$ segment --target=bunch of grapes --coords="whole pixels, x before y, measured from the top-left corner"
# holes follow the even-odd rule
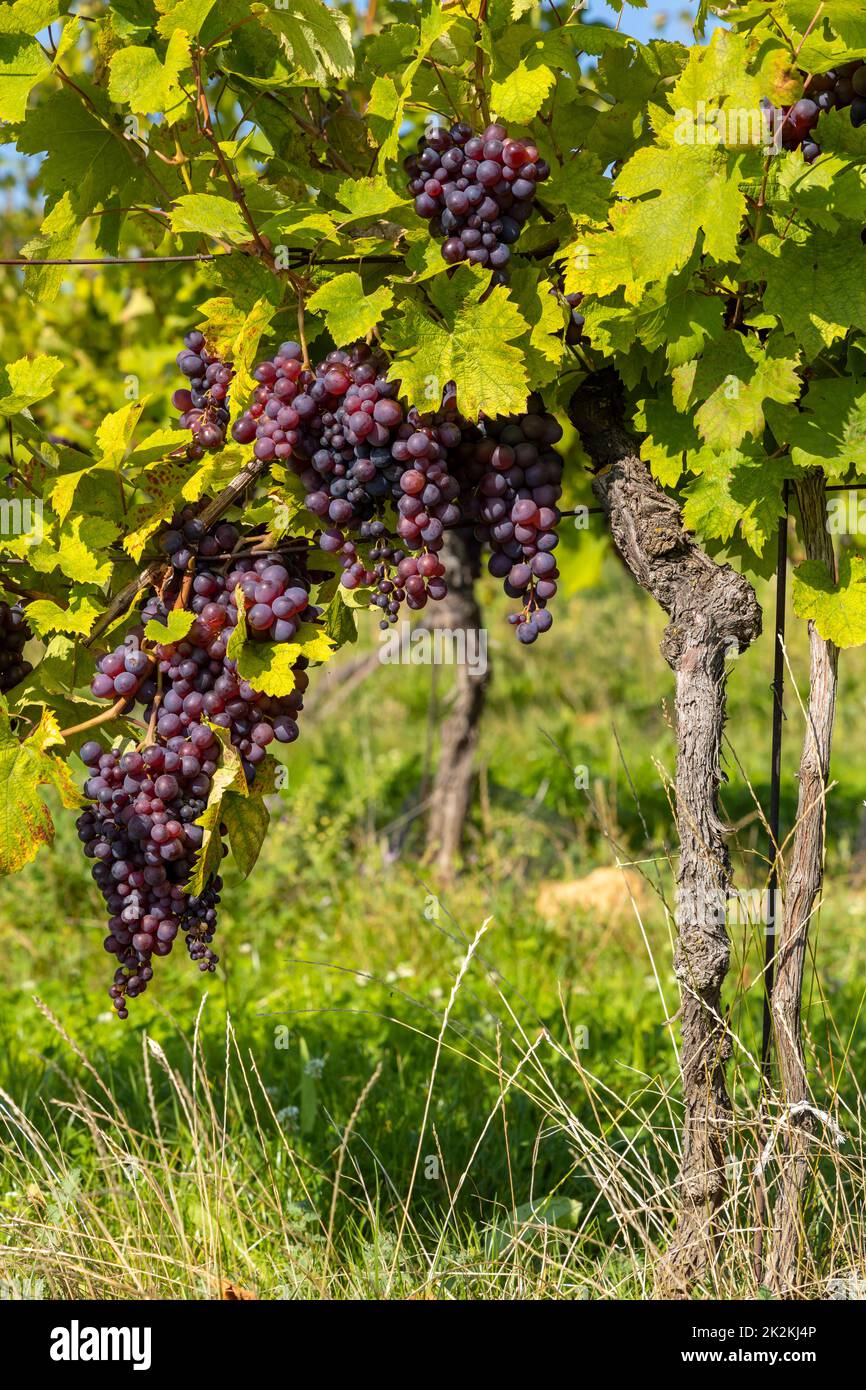
[[[866,126],[866,61],[861,59],[841,65],[824,74],[814,74],[809,78],[806,95],[791,106],[782,108],[781,141],[783,148],[791,150],[801,147],[806,161],[812,164],[822,152],[815,133],[821,114],[836,109],[850,109],[852,125],[856,128]]]
[[[199,723],[179,748],[170,749],[157,742],[133,751],[104,750],[96,740],[85,743],[79,752],[90,773],[83,790],[94,805],[84,808],[76,824],[86,857],[95,860],[92,872],[110,914],[104,948],[118,960],[109,994],[120,1018],[128,1017],[127,1000],[143,993],[153,976],[152,959],[170,954],[179,932],[183,931],[190,956],[202,971],[214,972],[218,957],[208,948],[214,932],[221,880],[215,876],[200,897],[189,896],[184,887],[203,839],[203,828],[194,823],[205,808],[220,748],[212,730]]]
[[[0,602],[0,693],[5,694],[21,682],[33,669],[32,664],[23,658],[23,649],[32,636],[21,606],[17,604],[11,605],[5,602]]]
[[[443,236],[442,257],[450,265],[463,261],[500,270],[507,265],[523,225],[530,215],[538,184],[548,178],[551,169],[532,142],[509,138],[506,127],[498,123],[490,124],[481,135],[474,134],[470,126],[461,121],[447,130],[443,126],[428,130],[419,142],[419,151],[405,162],[417,213],[431,224],[433,235]]]
[[[558,543],[557,527],[561,518],[557,503],[561,496],[562,458],[553,447],[562,437],[562,429],[554,417],[545,413],[540,402],[531,402],[534,408],[525,416],[484,421],[482,438],[462,445],[465,484],[464,505],[466,512],[476,518],[476,537],[493,551],[487,565],[492,576],[504,580],[505,594],[522,602],[520,611],[509,616],[521,643],[532,643],[553,624],[547,605],[557,592],[558,567],[553,553]]]
[[[159,545],[168,557],[175,570],[186,571],[194,556],[206,559],[230,555],[240,541],[240,530],[230,522],[221,522],[208,530],[197,516],[194,506],[187,506],[172,522],[170,527],[160,536]]]
[[[163,623],[180,595],[184,579],[179,572],[159,596],[151,596],[142,612],[142,623],[126,635],[119,647],[99,659],[90,690],[98,698],[119,702],[124,713],[140,702],[147,720],[155,719],[155,732],[171,752],[180,747],[205,720],[226,729],[241,754],[247,778],[251,782],[270,742],[293,743],[299,734],[297,720],[308,683],[307,662],[302,656],[293,667],[294,687],[286,696],[267,696],[237,674],[237,662],[228,657],[228,643],[238,623],[237,596],[241,592],[248,632],[254,639],[288,643],[296,638],[302,623],[319,623],[323,611],[310,603],[311,578],[306,569],[308,550],[294,555],[271,552],[230,561],[227,574],[198,559],[187,604],[196,618],[186,636],[178,643],[144,647],[144,625],[153,618]]]
[[[192,330],[184,336],[184,347],[177,355],[177,364],[182,374],[189,379],[189,387],[176,390],[172,397],[172,404],[180,412],[179,427],[192,431],[193,441],[187,451],[188,458],[200,458],[206,450],[217,450],[223,448],[229,419],[228,393],[233,374],[232,369],[207,349],[205,337],[199,330]]]
[[[253,443],[254,457],[263,461],[285,461],[291,457],[293,446],[297,443],[304,409],[308,409],[310,416],[315,412],[315,405],[306,401],[300,409],[294,407],[295,398],[304,393],[304,385],[310,374],[303,368],[301,347],[292,341],[281,344],[276,356],[257,365],[252,375],[259,384],[251,407],[237,418],[232,427],[232,437],[239,444]]]
[[[396,621],[401,601],[422,608],[429,597],[441,597],[445,592],[440,580],[445,571],[434,555],[441,548],[445,527],[458,521],[459,482],[448,473],[448,453],[462,439],[459,427],[441,411],[435,418],[404,409],[397,399],[399,385],[387,379],[387,360],[364,344],[331,352],[313,371],[304,369],[295,355],[295,344],[283,344],[274,360],[260,363],[253,374],[260,383],[251,409],[234,424],[233,436],[241,442],[253,442],[255,456],[287,462],[306,488],[305,506],[323,522],[318,544],[324,552],[339,555],[343,571],[341,582],[348,589],[375,586],[374,603],[388,614],[385,623]],[[405,554],[389,546],[383,515],[386,503],[396,503],[399,516],[396,530],[404,549],[419,552],[412,593],[402,589],[395,572]],[[373,543],[369,564],[358,552],[359,543]]]

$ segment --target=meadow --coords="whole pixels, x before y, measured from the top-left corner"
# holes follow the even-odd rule
[[[442,885],[424,862],[424,808],[451,681],[447,668],[377,665],[360,680],[315,679],[259,864],[246,883],[229,867],[218,935],[220,970],[205,983],[179,955],[160,963],[154,985],[122,1025],[110,1015],[100,906],[69,814],[57,811],[58,839],[18,878],[0,883],[0,1280],[6,1298],[644,1298],[652,1295],[655,1260],[669,1237],[680,1117],[671,922],[674,877],[672,679],[657,649],[665,619],[608,554],[593,583],[562,604],[553,632],[528,651],[515,644],[492,586],[482,584],[493,672],[481,740],[478,789],[456,877]],[[823,906],[815,925],[804,1013],[815,1101],[833,1114],[846,1143],[817,1143],[802,1294],[863,1296],[863,982],[866,977],[866,779],[860,731],[866,700],[866,656],[844,652],[828,823],[828,872]],[[731,1230],[703,1296],[753,1296],[754,1162],[768,1138],[757,1119],[763,941],[759,924],[732,924],[734,964],[725,992],[737,1048],[730,1075],[737,1120],[731,1167]],[[739,889],[765,883],[772,655],[768,632],[743,660],[731,662],[724,804]],[[802,687],[807,657],[804,625],[790,620],[782,826],[793,827],[803,715],[791,673]],[[766,628],[773,594],[760,582]]]

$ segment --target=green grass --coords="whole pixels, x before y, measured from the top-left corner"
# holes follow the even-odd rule
[[[610,559],[599,588],[564,605],[552,634],[529,651],[517,646],[495,602],[489,620],[494,677],[480,750],[481,790],[465,833],[465,859],[455,884],[442,889],[423,866],[423,817],[412,814],[436,760],[429,734],[447,713],[448,672],[382,666],[348,695],[312,696],[260,864],[245,884],[229,869],[219,932],[220,972],[204,982],[182,957],[167,959],[123,1026],[109,1016],[100,908],[68,814],[59,813],[57,843],[21,875],[0,885],[0,1141],[0,1277],[13,1296],[218,1297],[223,1280],[262,1297],[643,1297],[652,1289],[652,1260],[669,1233],[679,1114],[671,1016],[677,1008],[670,931],[672,820],[666,781],[674,774],[670,675],[657,651],[664,618]],[[845,654],[829,816],[829,880],[806,1011],[816,1095],[851,1137],[843,1157],[825,1151],[818,1166],[804,1290],[862,1262],[859,1076],[864,1060],[864,850],[858,840],[866,783],[858,732],[866,685],[862,654]],[[728,775],[725,799],[739,886],[761,885],[767,871],[760,808],[768,803],[771,646],[767,636],[731,669]],[[740,1297],[751,1289],[749,1172],[760,1143],[754,1120],[761,940],[739,927],[727,997],[740,1047],[730,1074],[742,1128],[734,1146],[746,1176],[732,1185],[731,1240],[708,1292]],[[548,921],[536,906],[541,882],[574,880],[619,858],[646,875],[640,918],[581,907]],[[792,825],[802,716],[789,694],[782,815]],[[805,673],[805,635],[795,622],[788,653],[799,680]],[[589,768],[589,793],[574,788],[577,766]]]

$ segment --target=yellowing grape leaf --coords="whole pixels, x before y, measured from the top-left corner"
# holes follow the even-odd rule
[[[673,370],[673,402],[681,412],[694,412],[695,424],[702,439],[717,450],[737,448],[747,436],[758,437],[765,426],[764,403],[769,400],[785,404],[798,399],[801,389],[796,350],[790,340],[774,337],[764,344],[729,331],[707,347],[702,357]]]
[[[794,610],[798,617],[814,621],[820,636],[841,648],[848,648],[866,643],[866,559],[843,548],[839,554],[839,582],[835,583],[825,564],[820,561],[805,561],[794,570],[792,597]]]
[[[27,408],[50,394],[54,380],[63,368],[62,360],[42,354],[32,359],[22,358],[0,369],[0,415],[11,416]]]
[[[195,620],[195,614],[183,608],[177,608],[170,611],[167,616],[167,623],[163,624],[157,619],[151,619],[144,628],[144,635],[148,641],[162,645],[172,645],[179,642],[187,635]]]
[[[84,799],[73,783],[70,772],[63,760],[50,752],[50,748],[63,742],[54,715],[45,709],[38,726],[20,742],[12,728],[6,701],[0,696],[0,875],[14,873],[33,860],[41,847],[54,841],[54,828],[52,818],[38,790],[42,785],[54,786],[67,810],[84,805]]]
[[[525,408],[529,384],[524,351],[514,343],[531,330],[505,287],[498,285],[484,301],[459,297],[470,273],[464,270],[451,280],[441,319],[432,319],[418,303],[408,301],[401,315],[388,325],[387,346],[393,350],[391,378],[402,381],[402,394],[422,412],[437,408],[446,383],[455,381],[459,410],[468,417],[516,414]]]
[[[324,316],[328,331],[336,342],[348,343],[364,338],[380,321],[393,302],[393,291],[382,285],[367,295],[360,275],[356,272],[348,272],[334,277],[319,288],[306,303],[312,312],[321,312]]]

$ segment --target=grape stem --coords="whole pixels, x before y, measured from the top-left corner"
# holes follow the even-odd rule
[[[490,124],[491,116],[485,85],[484,58],[484,53],[482,45],[482,26],[486,23],[488,4],[488,0],[480,0],[475,51],[475,71],[480,110],[485,126]]]
[[[99,714],[74,726],[70,726],[59,731],[60,737],[66,738],[72,735],[98,726],[120,716],[123,712],[125,707],[130,704],[130,696],[126,695],[120,698],[113,706]]]

